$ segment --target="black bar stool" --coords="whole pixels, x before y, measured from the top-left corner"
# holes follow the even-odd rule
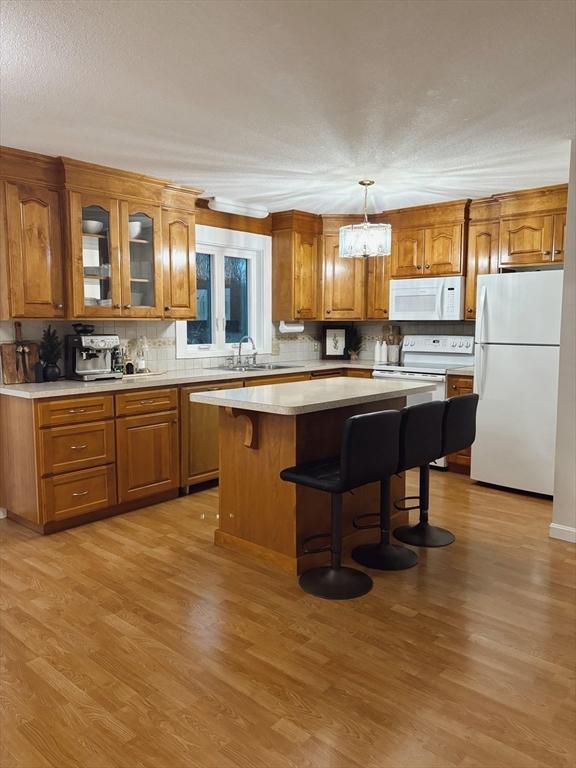
[[[413,526],[402,526],[394,531],[394,535],[398,540],[414,546],[429,547],[439,547],[446,546],[454,542],[455,538],[451,532],[445,529],[430,525],[428,521],[429,501],[429,479],[430,473],[429,462],[453,452],[461,450],[471,445],[475,438],[478,395],[472,394],[452,398],[444,402],[428,403],[404,409],[400,440],[401,461],[404,469],[420,466],[419,496],[400,499],[395,505],[397,509],[420,509],[419,522]],[[420,427],[428,432],[426,446],[419,450],[418,446],[414,447],[414,441],[418,440],[417,433]],[[416,500],[417,504],[413,506],[401,506],[405,501]],[[425,409],[428,409],[428,418],[423,415]],[[427,459],[422,464],[422,458]],[[417,457],[417,463],[413,463]]]
[[[402,570],[410,568],[416,565],[418,561],[416,553],[400,545],[392,544],[390,540],[390,486],[391,476],[400,471],[397,464],[395,469],[382,474],[380,488],[380,502],[379,523],[375,525],[363,525],[359,522],[364,518],[375,516],[369,513],[358,516],[354,521],[354,525],[361,530],[368,528],[380,528],[380,539],[378,543],[362,545],[352,549],[352,558],[357,562],[367,567],[379,570]],[[399,412],[404,419],[404,412],[408,409]],[[402,421],[399,429],[402,429]],[[399,462],[401,457],[399,452]]]
[[[354,416],[346,421],[343,433],[340,457],[303,464],[282,470],[280,477],[284,480],[326,492],[331,493],[331,565],[312,569],[301,575],[299,583],[303,590],[316,596],[328,599],[348,599],[360,596],[370,591],[373,585],[372,578],[360,570],[341,566],[342,528],[342,494],[355,488],[377,481],[394,473],[398,462],[400,411],[384,411]],[[319,534],[307,540],[319,538]]]

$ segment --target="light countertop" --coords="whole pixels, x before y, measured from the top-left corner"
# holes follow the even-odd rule
[[[136,389],[184,385],[192,384],[229,381],[260,377],[280,376],[284,374],[294,374],[333,369],[373,369],[374,365],[373,361],[337,361],[315,360],[291,364],[284,360],[277,363],[288,367],[272,370],[240,371],[220,370],[216,368],[194,369],[170,371],[162,374],[127,377],[122,379],[87,382],[71,380],[61,380],[53,382],[7,385],[0,385],[0,394],[29,399],[34,399],[120,392]]]
[[[282,415],[292,416],[374,402],[374,403],[415,394],[434,391],[435,385],[422,382],[400,382],[393,380],[348,378],[343,377],[327,379],[259,386],[242,389],[211,391],[190,394],[190,401],[211,405]]]
[[[474,376],[474,366],[462,366],[460,367],[456,367],[447,369],[447,374],[449,375],[472,376]]]

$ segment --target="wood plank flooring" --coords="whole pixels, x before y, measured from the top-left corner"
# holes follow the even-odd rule
[[[420,566],[406,572],[374,574],[374,592],[359,600],[340,603],[317,600],[300,592],[295,579],[212,545],[217,505],[217,488],[44,538],[8,521],[0,521],[2,541],[1,637],[3,725],[0,737],[1,768],[451,768],[572,768],[575,764],[574,644],[575,616],[575,547],[547,538],[552,505],[547,501],[473,485],[464,475],[432,473],[431,519],[455,531],[457,543],[442,550],[420,550]],[[410,474],[409,490],[416,491],[416,475]]]

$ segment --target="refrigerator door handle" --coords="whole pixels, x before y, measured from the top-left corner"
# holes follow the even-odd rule
[[[484,321],[485,311],[487,296],[487,287],[483,286],[480,293],[479,309],[478,313],[477,324],[477,338],[479,343],[482,344],[484,337]]]
[[[477,381],[477,387],[476,387],[479,400],[483,399],[483,389],[484,367],[484,345],[481,341],[477,345],[477,364],[475,367],[475,374]]]

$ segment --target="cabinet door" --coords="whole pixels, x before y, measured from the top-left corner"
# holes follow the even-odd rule
[[[559,214],[554,216],[554,241],[552,259],[555,262],[564,262],[564,252],[566,228],[566,214]]]
[[[152,317],[161,317],[163,313],[162,292],[161,214],[159,207],[124,201],[120,204],[121,230],[122,307],[122,316],[127,317],[143,318]]]
[[[53,476],[42,480],[43,514],[43,522],[57,521],[75,517],[116,506],[116,493],[115,470],[114,464],[81,470]]]
[[[366,315],[367,319],[388,319],[389,315],[389,292],[390,270],[390,257],[368,257],[367,262],[367,308]]]
[[[71,249],[71,278],[72,312],[75,317],[110,317],[119,316],[121,312],[119,226],[119,203],[116,199],[95,195],[71,192],[68,199],[69,221],[69,230]]]
[[[178,424],[177,411],[155,414],[123,417],[116,420],[118,494],[120,503],[152,496],[178,487],[179,474],[178,449]]]
[[[324,254],[323,273],[324,277],[323,292],[323,317],[328,320],[347,319],[363,319],[364,313],[364,286],[365,260],[360,258],[340,258],[339,253],[339,239],[337,235],[326,235],[324,239]]]
[[[424,229],[396,229],[392,228],[391,278],[414,277],[421,277],[423,273],[424,251]]]
[[[499,225],[496,221],[492,223],[484,223],[470,224],[468,232],[468,243],[465,309],[465,319],[471,320],[476,318],[476,288],[478,275],[493,273],[497,272],[498,266],[498,249]]]
[[[318,315],[318,283],[319,279],[318,264],[318,237],[313,235],[306,235],[296,232],[294,236],[294,310],[296,319],[316,319]]]
[[[500,266],[514,266],[530,264],[547,263],[551,261],[552,253],[554,217],[550,215],[536,216],[514,219],[502,220],[500,228]]]
[[[442,276],[462,274],[462,225],[452,225],[454,226],[433,227],[425,229],[424,264],[423,275],[428,276]]]
[[[196,268],[195,245],[195,217],[190,214],[167,211],[162,211],[163,239],[163,277],[164,299],[164,317],[176,319],[194,319],[196,315]]]
[[[192,392],[243,388],[243,380],[229,383],[183,387],[180,391],[180,413],[181,459],[180,486],[187,486],[217,478],[219,466],[219,442],[218,407],[199,403],[190,403],[189,396]]]
[[[9,288],[10,312],[13,317],[64,317],[64,285],[61,230],[61,207],[58,193],[40,186],[6,183],[5,187],[6,203],[7,253],[9,264]]]

